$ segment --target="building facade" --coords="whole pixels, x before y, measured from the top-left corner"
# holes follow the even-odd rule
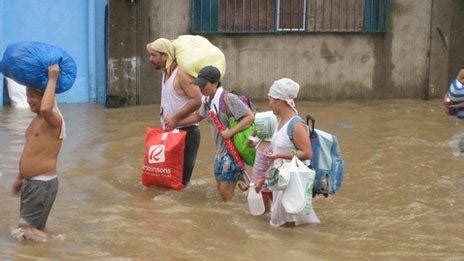
[[[73,57],[77,65],[77,78],[72,88],[68,91],[57,96],[60,103],[92,102],[105,103],[106,99],[107,78],[106,36],[105,16],[108,0],[64,0],[56,1],[44,0],[40,1],[20,0],[0,0],[0,50],[2,55],[8,44],[23,41],[36,41],[43,42],[61,47]],[[8,102],[6,89],[1,83],[0,101]],[[3,78],[0,82],[3,83]]]
[[[265,99],[268,88],[275,79],[288,76],[301,84],[300,95],[301,99],[316,100],[339,99],[430,98],[441,97],[447,90],[449,81],[455,76],[464,61],[463,14],[464,2],[460,0],[226,0],[144,0],[123,1],[109,1],[109,31],[108,90],[110,106],[123,106],[159,102],[161,73],[154,70],[146,57],[145,44],[161,37],[173,39],[182,34],[202,34],[225,52],[227,64],[226,74],[223,82],[226,87],[245,93],[255,99]]]

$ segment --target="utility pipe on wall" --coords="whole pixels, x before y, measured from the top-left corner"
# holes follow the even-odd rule
[[[95,1],[89,1],[88,4],[88,20],[87,18],[88,24],[88,70],[89,92],[89,100],[91,103],[95,103],[97,99],[96,80],[96,51],[95,28],[96,24],[95,9]]]
[[[2,56],[3,54],[3,50],[4,50],[3,46],[4,42],[3,41],[4,29],[3,25],[4,21],[3,22],[4,17],[4,13],[3,15],[4,9],[4,1],[2,0],[0,0],[0,51]],[[0,110],[3,106],[3,96],[4,88],[6,87],[4,83],[4,79],[2,74],[0,74]],[[1,60],[1,55],[0,58]]]
[[[431,62],[431,58],[432,40],[434,31],[433,28],[433,16],[434,0],[431,0],[430,14],[429,35],[427,50],[427,63],[425,80],[425,84],[424,84],[422,97],[424,100],[428,100],[430,95],[430,78]]]

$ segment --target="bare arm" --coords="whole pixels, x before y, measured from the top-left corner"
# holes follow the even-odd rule
[[[221,134],[224,139],[227,139],[231,137],[242,130],[246,128],[254,122],[254,116],[253,112],[249,111],[240,121],[238,124],[231,129],[228,129],[222,132]]]
[[[297,125],[296,123],[294,130],[293,129],[294,141],[295,146],[297,149],[295,156],[296,155],[298,159],[303,160],[307,160],[312,158],[312,149],[310,143],[309,136],[307,128],[304,124],[300,123],[298,123]]]
[[[445,103],[450,103],[451,100],[450,99],[449,92],[446,92],[444,96],[443,101]]]
[[[449,105],[450,108],[457,108],[455,109],[463,108],[464,106],[464,102],[460,102],[455,104]]]
[[[197,86],[191,85],[192,80],[193,82],[193,77],[184,71],[183,70],[179,70],[177,77],[178,82],[180,87],[184,92],[188,98],[187,103],[175,113],[172,115],[168,115],[165,119],[165,124],[166,129],[170,130],[178,126],[185,125],[178,122],[188,116],[195,111],[201,106],[201,99],[202,95],[199,88]]]
[[[21,190],[22,185],[24,181],[24,179],[19,172],[15,179],[12,186],[11,192],[12,196],[17,197],[19,197]]]
[[[54,112],[53,109],[55,102],[55,92],[58,75],[60,70],[59,66],[55,64],[48,68],[48,73],[49,79],[42,99],[40,111],[40,115],[43,116],[45,120],[51,128],[61,128],[62,120],[58,113]]]
[[[179,126],[184,126],[191,125],[191,124],[199,122],[204,119],[198,112],[195,113],[190,115],[185,118],[184,118],[177,122]]]

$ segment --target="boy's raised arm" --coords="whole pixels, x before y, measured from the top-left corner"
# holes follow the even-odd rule
[[[40,114],[44,117],[45,121],[49,124],[50,127],[55,128],[61,128],[62,120],[59,114],[53,111],[54,106],[55,102],[55,93],[56,85],[58,77],[60,71],[60,67],[56,64],[48,67],[48,73],[49,79],[43,96],[40,110]]]

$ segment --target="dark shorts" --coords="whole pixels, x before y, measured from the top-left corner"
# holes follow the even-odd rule
[[[199,149],[200,141],[201,137],[199,128],[195,125],[184,127],[179,130],[186,130],[186,136],[184,154],[184,164],[183,179],[182,181],[183,185],[187,185],[190,181],[195,164],[198,150]]]
[[[34,180],[25,180],[21,189],[20,208],[20,224],[28,225],[36,228],[40,230],[44,229],[58,190],[58,177],[48,181]]]
[[[227,152],[225,155],[221,156],[217,156],[214,163],[214,171],[216,179],[218,182],[234,184],[241,178],[241,172],[235,162]]]

